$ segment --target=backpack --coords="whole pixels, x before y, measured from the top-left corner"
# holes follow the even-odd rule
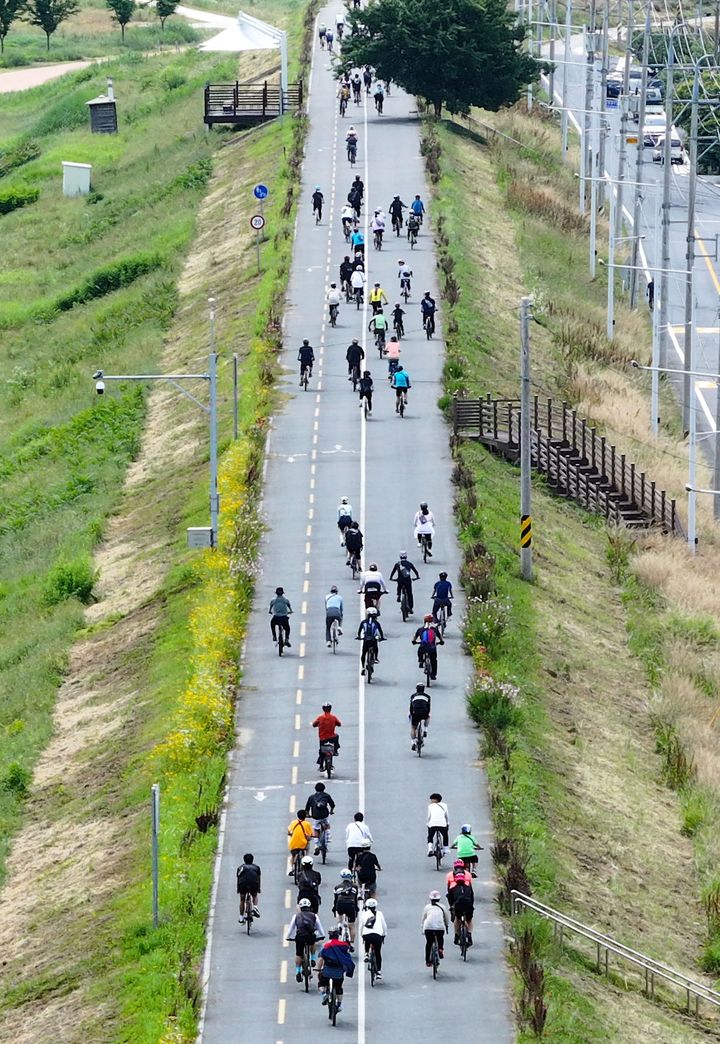
[[[423,629],[421,637],[421,643],[429,645],[434,645],[436,640],[435,629],[431,626]]]
[[[401,565],[399,570],[399,574],[400,578],[406,580],[411,578],[411,571],[407,565]]]
[[[335,892],[336,905],[356,905],[357,901],[357,889],[353,884],[343,886]]]
[[[467,883],[461,882],[457,882],[450,892],[452,899],[453,905],[464,902],[473,903],[473,894],[472,889]]]
[[[306,935],[310,934],[314,935],[316,930],[316,916],[312,911],[306,910],[302,910],[296,916],[296,934]]]
[[[324,820],[328,818],[329,814],[329,805],[325,802],[318,801],[313,806],[312,810],[315,819],[320,820]]]
[[[377,637],[379,632],[378,631],[377,625],[373,619],[369,621],[365,621],[364,634],[365,639],[371,640]]]

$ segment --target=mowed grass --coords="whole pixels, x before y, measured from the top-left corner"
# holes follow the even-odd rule
[[[96,366],[121,373],[153,370],[176,305],[176,279],[194,227],[193,212],[203,194],[211,167],[211,151],[200,124],[201,86],[207,78],[232,74],[232,61],[188,55],[120,63],[16,96],[0,97],[0,151],[24,132],[39,144],[39,157],[0,180],[0,184],[32,183],[41,189],[38,203],[0,218],[3,249],[0,261],[0,621],[0,875],[9,838],[21,808],[26,778],[49,735],[54,694],[64,671],[71,636],[81,620],[82,604],[75,596],[54,605],[47,586],[52,569],[80,563],[86,566],[116,499],[128,463],[137,452],[145,411],[144,393],[130,385],[98,401],[91,376]],[[104,265],[143,254],[153,259],[153,268],[126,286],[64,311],[52,311],[56,299],[91,280]],[[84,100],[101,92],[106,71],[113,73],[120,98],[121,131],[117,136],[89,135]],[[70,201],[62,197],[60,158],[92,163],[94,196]]]

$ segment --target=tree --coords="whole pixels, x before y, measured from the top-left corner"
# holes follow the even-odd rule
[[[27,0],[26,9],[26,17],[31,24],[40,27],[46,33],[47,47],[48,52],[50,47],[50,38],[61,23],[79,10],[79,0]]]
[[[178,0],[157,0],[156,7],[156,11],[161,23],[161,29],[164,33],[164,27],[166,19],[174,13],[178,5]]]
[[[8,33],[13,22],[23,11],[25,7],[25,0],[0,0],[0,53],[4,53],[4,40]]]
[[[343,66],[368,64],[374,67],[379,78],[392,80],[411,94],[424,98],[439,117],[444,104],[451,112],[465,113],[474,105],[494,111],[515,101],[523,89],[539,75],[539,65],[521,50],[524,31],[503,0],[397,0],[378,0],[365,8],[350,14],[351,33],[342,40]]]
[[[114,20],[120,25],[121,31],[121,38],[124,43],[125,31],[126,26],[132,18],[136,7],[135,0],[106,0],[107,7],[112,11]]]

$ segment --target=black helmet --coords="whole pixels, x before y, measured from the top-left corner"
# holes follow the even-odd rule
[[[332,585],[330,590],[332,594],[333,593],[338,593],[338,589],[336,585]],[[442,578],[442,573],[441,576]]]
[[[309,339],[305,338],[304,340],[303,338],[303,346],[309,346]]]
[[[426,502],[421,502],[420,504],[420,508],[421,510],[426,512],[428,509],[428,503]]]
[[[447,576],[448,576],[447,572],[440,572],[439,576],[440,580],[447,580]]]
[[[277,587],[275,592],[277,596],[280,596],[284,594],[284,589],[281,587]]]
[[[332,709],[332,705],[329,703],[327,703],[322,706],[323,711],[329,711]]]

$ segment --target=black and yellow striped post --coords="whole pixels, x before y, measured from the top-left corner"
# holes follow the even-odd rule
[[[532,517],[529,515],[521,515],[520,532],[520,543],[521,549],[530,548],[532,544]]]
[[[520,451],[520,553],[521,575],[524,580],[531,581],[533,577],[532,556],[531,493],[531,427],[530,422],[531,376],[529,326],[531,306],[531,298],[523,297],[521,303],[521,349],[520,358],[521,380]]]

